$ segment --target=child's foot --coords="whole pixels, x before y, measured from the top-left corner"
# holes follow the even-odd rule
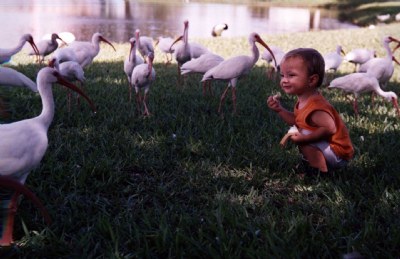
[[[302,159],[300,163],[295,167],[295,171],[297,175],[298,175],[300,179],[304,179],[306,177],[314,177],[325,178],[329,176],[330,175],[329,171],[327,171],[325,172],[318,169],[310,166],[307,160]]]

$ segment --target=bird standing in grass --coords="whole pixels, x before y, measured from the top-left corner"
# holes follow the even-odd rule
[[[40,58],[40,63],[44,61],[45,56],[46,56],[52,53],[57,49],[59,45],[57,39],[61,40],[63,43],[67,45],[67,43],[62,40],[56,33],[53,33],[50,40],[44,40],[37,42],[37,44],[36,45],[39,52]],[[36,52],[32,51],[28,54],[30,55],[34,55],[35,53]]]
[[[359,49],[354,49],[346,54],[344,57],[344,60],[348,62],[352,63],[356,66],[355,67],[354,71],[357,71],[358,67],[371,59],[376,57],[376,51],[372,49],[357,48]]]
[[[172,60],[172,56],[174,52],[174,47],[170,48],[172,44],[174,41],[175,40],[169,37],[159,37],[155,42],[155,47],[157,47],[161,50],[160,51],[164,53],[166,58],[166,64],[169,64]]]
[[[216,66],[221,63],[225,59],[220,56],[213,53],[206,53],[197,58],[192,59],[181,66],[181,75],[183,75],[191,73],[198,73],[203,75],[205,73],[212,68]],[[203,90],[203,96],[205,96],[207,87],[209,91],[212,95],[211,85],[211,81],[209,79],[208,81],[202,82]]]
[[[390,36],[383,37],[383,45],[387,53],[386,57],[380,58],[374,58],[365,63],[360,66],[358,72],[365,72],[375,76],[378,80],[382,88],[385,88],[388,82],[392,76],[394,71],[393,60],[397,63],[398,62],[393,55],[393,53],[389,45],[391,42],[395,42],[400,43],[400,41]]]
[[[126,75],[128,80],[129,94],[129,101],[131,101],[132,91],[132,84],[131,80],[132,76],[132,72],[135,66],[145,63],[144,62],[144,61],[140,56],[136,54],[137,44],[136,38],[131,37],[129,41],[131,46],[130,49],[129,54],[126,58],[124,62],[124,71]]]
[[[57,49],[54,54],[56,56],[63,56],[63,60],[59,59],[60,64],[65,61],[75,61],[79,63],[83,68],[87,66],[92,63],[93,59],[97,56],[100,50],[100,42],[102,41],[108,44],[116,51],[114,46],[100,33],[94,33],[91,42],[81,41],[75,41],[71,43],[68,47]]]
[[[343,50],[341,45],[339,45],[336,47],[336,51],[327,53],[323,56],[325,64],[325,72],[328,73],[328,72],[332,71],[332,78],[336,72],[341,64],[343,60],[341,54],[345,55],[345,53]],[[329,74],[327,74],[326,77],[329,83],[330,79],[328,77]]]
[[[266,48],[271,54],[274,60],[275,65],[276,67],[276,60],[274,55],[271,50],[268,46],[261,38],[258,33],[251,33],[248,38],[248,41],[251,48],[251,56],[242,55],[233,57],[225,60],[209,70],[205,73],[202,79],[202,82],[209,80],[220,80],[229,81],[228,85],[221,96],[218,111],[220,114],[222,111],[222,105],[224,102],[228,90],[232,89],[233,113],[236,113],[236,88],[238,79],[245,75],[249,73],[259,58],[259,51],[255,43],[257,42]]]
[[[52,58],[49,62],[49,67],[54,67],[56,70],[60,72],[60,74],[70,82],[77,81],[80,83],[80,88],[83,89],[83,85],[86,79],[84,75],[84,72],[82,67],[75,61],[68,61],[60,63],[58,61],[56,57],[52,57]],[[67,101],[68,111],[72,110],[71,109],[71,104],[72,94],[70,90],[68,90],[68,94]],[[79,105],[79,95],[77,95],[77,102]]]
[[[131,83],[135,89],[136,95],[136,106],[139,112],[141,108],[142,103],[144,107],[144,113],[143,111],[144,116],[149,116],[150,114],[147,103],[148,94],[150,86],[155,79],[156,73],[153,67],[154,53],[149,52],[146,57],[146,64],[141,64],[134,67],[132,74]],[[144,95],[142,100],[141,89],[145,90],[144,91]]]
[[[347,93],[353,93],[355,98],[353,104],[353,108],[356,115],[360,114],[359,113],[358,106],[358,99],[361,94],[371,92],[375,93],[381,96],[386,100],[392,102],[399,116],[400,116],[400,113],[397,100],[397,96],[394,92],[390,91],[387,92],[382,90],[376,77],[367,73],[353,73],[348,75],[334,79],[327,88],[337,88],[342,90]]]
[[[74,90],[86,98],[94,110],[96,109],[90,99],[78,88],[64,79],[54,68],[46,67],[40,70],[37,76],[37,83],[42,102],[42,111],[40,115],[36,117],[15,122],[8,124],[0,124],[0,176],[4,176],[20,183],[24,184],[30,172],[36,168],[40,163],[48,147],[48,138],[47,133],[54,116],[55,105],[52,90],[52,83],[58,83]],[[8,219],[6,226],[7,229],[2,228],[2,232],[1,243],[10,243],[12,239],[13,218],[17,208],[17,199],[18,193],[7,193],[6,197],[2,196],[1,206],[1,219]]]
[[[145,57],[151,52],[152,52],[154,56],[154,51],[153,42],[152,38],[145,36],[140,36],[140,31],[138,28],[135,32],[136,44],[137,49],[142,56],[145,61],[146,59]]]
[[[266,61],[270,67],[271,66],[268,70],[267,68],[267,75],[269,79],[272,79],[274,73],[275,77],[274,75],[275,79],[279,72],[279,65],[285,54],[285,52],[280,48],[276,46],[270,46],[271,51],[273,52],[276,60],[276,64],[272,61],[274,61],[272,56],[268,50],[264,50],[261,55],[261,59],[266,60]]]
[[[175,48],[174,55],[176,60],[178,64],[178,80],[180,84],[181,82],[181,73],[180,69],[182,65],[193,58],[197,58],[206,53],[210,52],[208,49],[201,45],[197,43],[189,43],[188,36],[189,23],[186,19],[184,22],[184,31],[182,35],[180,36],[171,44],[170,49],[178,42],[182,39],[183,43],[176,46]]]

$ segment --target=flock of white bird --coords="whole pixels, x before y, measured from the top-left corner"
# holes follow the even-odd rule
[[[56,83],[66,86],[84,97],[95,112],[95,106],[82,90],[68,81],[79,81],[82,85],[85,80],[84,69],[91,64],[100,51],[100,41],[108,44],[115,50],[113,44],[99,33],[93,34],[91,42],[66,40],[54,32],[44,40],[35,44],[31,35],[24,35],[16,47],[11,49],[0,49],[0,60],[1,64],[8,62],[12,56],[21,51],[26,42],[30,43],[32,47],[31,55],[36,55],[41,64],[50,53],[49,64],[38,72],[36,83],[21,73],[9,67],[0,66],[0,85],[26,87],[34,91],[38,91],[42,101],[42,111],[39,116],[7,124],[0,124],[0,176],[15,179],[23,185],[29,173],[38,166],[45,153],[48,146],[47,132],[54,116],[54,103],[52,91],[52,85]],[[221,80],[229,82],[220,98],[218,112],[222,113],[222,106],[230,88],[232,93],[233,112],[236,112],[236,88],[239,78],[249,73],[261,55],[256,44],[257,42],[266,49],[260,57],[271,64],[272,68],[268,74],[271,78],[273,72],[279,71],[279,64],[286,52],[275,46],[269,47],[257,33],[250,33],[248,39],[251,55],[241,55],[226,59],[212,52],[205,47],[195,42],[189,42],[188,32],[189,22],[185,20],[183,34],[176,39],[160,37],[153,46],[153,40],[149,37],[139,35],[141,30],[136,30],[135,35],[129,40],[131,48],[124,62],[124,69],[129,85],[129,100],[132,94],[131,89],[135,89],[137,109],[146,116],[150,115],[147,102],[147,97],[150,87],[156,76],[153,66],[155,45],[167,56],[167,62],[171,62],[173,56],[178,64],[179,82],[183,74],[196,73],[202,74],[203,94],[206,94],[207,88],[211,92],[210,84],[211,80]],[[332,80],[328,88],[339,88],[355,94],[354,109],[357,115],[357,98],[361,92],[374,92],[393,102],[398,112],[397,95],[392,92],[385,92],[380,88],[385,86],[393,74],[393,60],[397,62],[389,45],[392,41],[398,43],[397,49],[400,45],[400,41],[390,36],[383,38],[383,44],[388,56],[376,59],[374,50],[356,49],[344,56],[344,60],[355,63],[357,72]],[[335,52],[324,55],[327,71],[331,70],[336,71],[342,62],[342,47],[338,46]],[[229,27],[225,23],[214,28],[213,36],[218,36]],[[3,235],[0,245],[9,243],[13,238],[9,235]],[[11,206],[16,208],[15,197]],[[141,96],[140,90],[144,90],[144,97]]]

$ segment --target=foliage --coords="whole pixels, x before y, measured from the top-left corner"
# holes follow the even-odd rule
[[[157,49],[155,66],[157,78],[150,91],[149,106],[152,116],[145,118],[135,111],[135,103],[128,101],[127,80],[122,70],[123,60],[129,49],[129,44],[115,44],[117,52],[104,45],[94,63],[85,70],[86,82],[83,89],[97,105],[99,111],[94,115],[84,101],[78,106],[74,104],[69,113],[66,104],[66,91],[56,84],[53,88],[56,104],[56,115],[49,131],[49,147],[40,167],[31,173],[26,183],[43,201],[53,218],[54,223],[50,227],[45,226],[38,211],[26,199],[21,201],[16,221],[14,235],[19,248],[15,255],[22,258],[269,258],[338,258],[350,252],[357,251],[368,258],[394,258],[398,256],[400,199],[399,120],[390,103],[380,100],[372,106],[369,95],[365,95],[360,104],[361,114],[357,119],[348,100],[337,90],[320,89],[342,115],[350,131],[357,155],[346,169],[337,172],[328,179],[311,178],[302,180],[293,171],[299,160],[297,149],[291,143],[284,149],[279,148],[279,141],[289,128],[265,105],[266,97],[279,91],[278,83],[265,77],[266,65],[260,60],[249,75],[238,82],[238,115],[231,114],[232,102],[227,99],[222,118],[217,112],[219,97],[225,86],[222,82],[213,82],[214,96],[203,97],[198,75],[188,75],[184,85],[177,85],[176,62],[166,67],[163,56]],[[390,25],[371,30],[365,29],[317,32],[277,35],[260,35],[270,45],[277,45],[286,50],[298,47],[313,47],[324,53],[335,50],[337,44],[342,44],[345,51],[362,47],[376,48],[378,56],[384,55],[381,40],[384,35],[399,36],[398,26]],[[40,96],[25,89],[2,89],[2,94],[7,95],[10,114],[7,123],[39,115],[41,108]],[[222,38],[194,39],[225,58],[249,52],[246,38]],[[24,54],[18,54],[14,59],[14,68],[34,79],[40,67]],[[399,70],[398,66],[387,89],[399,93]],[[344,62],[338,72],[345,75],[353,70],[353,66]],[[282,99],[289,109],[296,100],[292,97],[283,95]]]

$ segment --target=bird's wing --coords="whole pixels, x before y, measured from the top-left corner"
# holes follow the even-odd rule
[[[9,124],[4,124],[0,125],[0,175],[5,175],[24,174],[35,168],[40,162],[48,146],[47,134],[47,130],[44,130],[39,124],[35,123],[33,119],[29,119]]]

